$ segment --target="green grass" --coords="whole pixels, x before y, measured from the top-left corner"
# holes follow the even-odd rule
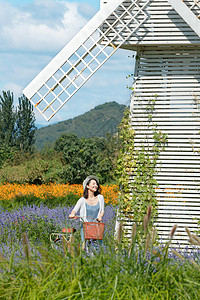
[[[20,247],[19,242],[19,236],[17,241],[17,232],[15,228],[15,240],[11,239],[7,240],[9,245],[12,244],[14,251],[9,259],[0,253],[0,299],[7,300],[23,299],[38,300],[91,299],[130,300],[128,299],[143,300],[150,300],[154,299],[173,300],[199,299],[200,291],[200,260],[197,252],[191,254],[188,260],[181,256],[171,252],[169,249],[170,242],[161,247],[156,241],[156,231],[150,227],[150,220],[151,212],[148,208],[147,214],[144,219],[146,222],[144,228],[137,228],[134,223],[131,238],[131,243],[126,243],[120,227],[116,240],[115,241],[111,233],[105,236],[103,246],[98,252],[92,249],[92,253],[88,254],[80,248],[80,239],[75,235],[75,241],[67,246],[64,242],[59,249],[52,249],[47,238],[45,243],[34,244],[33,237],[28,241],[27,234],[31,234],[35,229],[31,227],[27,229],[29,222],[24,218],[21,223],[26,222],[24,229],[27,232],[22,234],[22,243]],[[49,232],[46,224],[41,223],[38,229],[41,235],[45,237]],[[177,226],[173,226],[170,237],[172,239]],[[8,251],[6,255],[11,255]]]
[[[161,260],[155,264],[155,257],[143,262],[137,260],[134,252],[130,257],[122,251],[115,251],[113,247],[109,247],[111,248],[92,256],[86,256],[83,252],[71,254],[67,251],[65,253],[53,250],[40,249],[40,254],[38,258],[34,257],[32,258],[27,256],[17,264],[11,258],[9,262],[1,258],[1,266],[0,287],[0,299],[46,299],[50,300],[63,299],[163,299],[199,299],[200,287],[200,268],[194,268],[193,265],[186,261],[183,263],[176,259],[170,260]]]

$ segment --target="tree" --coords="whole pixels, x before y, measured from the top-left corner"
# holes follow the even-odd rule
[[[74,147],[74,146],[79,144],[79,140],[76,134],[71,133],[71,134],[64,133],[56,140],[54,148],[57,152],[61,152],[66,148]]]
[[[113,168],[112,160],[107,156],[106,146],[106,139],[102,137],[84,138],[79,139],[76,135],[72,134],[64,134],[55,142],[55,150],[62,152],[64,164],[63,169],[60,175],[64,182],[75,183],[81,183],[88,174],[96,174],[99,178],[102,183],[107,181],[110,179],[110,175]]]
[[[5,92],[4,90],[0,96],[0,166],[8,159],[12,159],[15,154],[16,150],[15,145],[15,138],[16,130],[15,126],[16,114],[16,110],[14,110],[14,98],[13,94],[9,91]]]
[[[14,110],[14,98],[13,94],[9,91],[5,92],[4,90],[0,96],[0,140],[1,146],[10,147],[11,147],[15,146],[15,142],[16,130],[15,126],[16,116],[16,110]]]
[[[35,116],[33,111],[33,107],[32,105],[27,98],[24,95],[18,99],[19,103],[18,105],[16,123],[17,135],[16,140],[17,146],[20,151],[24,153],[28,152],[32,153],[33,145],[35,141],[35,133],[36,129],[35,122]]]

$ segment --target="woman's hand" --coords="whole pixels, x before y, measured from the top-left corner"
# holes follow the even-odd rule
[[[76,212],[72,210],[73,211],[69,214],[69,218],[74,218],[76,214]]]
[[[104,214],[105,213],[101,212],[98,217],[97,220],[99,222],[101,222]]]

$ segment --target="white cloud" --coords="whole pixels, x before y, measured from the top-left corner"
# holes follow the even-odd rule
[[[27,6],[27,8],[20,7],[16,8],[4,2],[0,1],[0,24],[1,28],[0,35],[0,51],[23,51],[54,52],[60,50],[76,33],[87,22],[86,18],[81,15],[78,10],[78,4],[63,1],[43,0],[37,0],[31,5]]]

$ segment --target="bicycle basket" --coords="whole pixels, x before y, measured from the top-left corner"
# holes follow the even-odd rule
[[[93,222],[83,222],[83,224],[84,238],[87,239],[102,240],[103,238],[105,223]]]

